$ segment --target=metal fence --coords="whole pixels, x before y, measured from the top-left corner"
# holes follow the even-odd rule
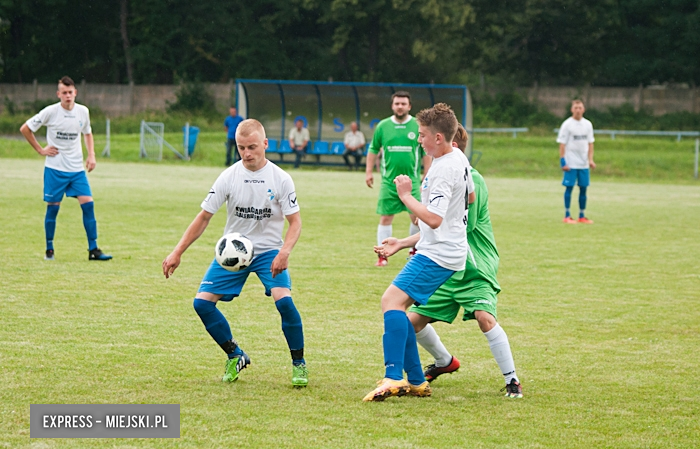
[[[610,135],[614,141],[616,135],[650,136],[677,136],[677,141],[681,141],[681,137],[700,137],[700,131],[651,131],[629,130],[604,130],[606,129],[598,130],[594,130],[594,135]],[[559,128],[554,128],[555,133],[559,133]]]

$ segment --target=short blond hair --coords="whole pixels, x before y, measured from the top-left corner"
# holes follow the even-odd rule
[[[464,127],[459,123],[455,135],[452,140],[453,142],[457,144],[458,148],[465,152],[468,142],[468,134]]]
[[[580,99],[573,99],[571,105],[572,107],[575,104],[580,104],[585,107],[585,106],[584,102]]]
[[[431,108],[421,110],[417,115],[416,119],[420,125],[430,128],[433,132],[442,134],[447,142],[452,142],[453,139],[457,130],[458,122],[454,113],[450,106],[444,103],[437,103]]]
[[[267,137],[263,126],[258,120],[254,119],[246,119],[241,122],[237,128],[236,132],[236,136],[248,136],[257,131],[260,133],[263,140]]]

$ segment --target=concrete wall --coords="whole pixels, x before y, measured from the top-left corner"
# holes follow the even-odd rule
[[[77,85],[78,93],[76,101],[91,108],[97,108],[103,111],[108,117],[135,114],[149,110],[162,111],[166,109],[168,102],[176,102],[175,94],[179,87],[174,85],[129,85],[81,83]],[[57,84],[0,84],[0,114],[5,108],[5,99],[13,102],[19,107],[23,107],[25,104],[40,100],[58,100],[56,96]],[[206,87],[215,99],[217,109],[225,113],[234,98],[233,88],[235,84],[231,83],[205,83]]]
[[[700,113],[700,88],[667,88],[663,86],[654,86],[633,88],[581,87],[540,87],[534,86],[517,90],[531,101],[536,101],[543,105],[551,112],[560,116],[568,114],[572,98],[583,98],[587,109],[607,110],[607,108],[630,104],[634,106],[635,110],[644,109],[651,111],[655,115],[661,115],[667,113],[685,111],[695,113]]]
[[[576,97],[584,99],[587,108],[604,110],[611,106],[620,106],[627,103],[632,104],[636,110],[643,108],[649,110],[656,115],[672,112],[683,111],[700,113],[700,88],[668,88],[655,86],[632,88],[577,87],[534,87],[517,89],[519,92],[530,100],[539,102],[556,115],[563,116],[568,114],[571,100]],[[78,87],[78,102],[92,108],[99,108],[109,117],[141,113],[148,110],[163,111],[167,106],[167,102],[174,102],[178,85],[125,85],[80,83]],[[19,106],[39,100],[56,100],[56,84],[0,84],[0,114],[5,108],[5,97]],[[234,83],[209,83],[205,85],[215,99],[217,109],[221,112],[225,112],[234,99]]]

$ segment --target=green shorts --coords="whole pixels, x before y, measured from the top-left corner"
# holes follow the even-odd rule
[[[449,279],[431,296],[426,305],[412,306],[409,311],[443,322],[452,323],[458,315],[461,306],[464,310],[463,321],[475,319],[475,311],[483,311],[487,312],[497,319],[497,292],[487,280],[476,278],[466,282],[462,279],[457,280],[453,277]]]
[[[377,214],[382,215],[394,215],[403,212],[410,212],[408,209],[399,198],[397,193],[395,184],[393,182],[389,183],[382,181],[380,188],[377,209]],[[412,187],[412,196],[420,202],[420,180],[413,180]]]

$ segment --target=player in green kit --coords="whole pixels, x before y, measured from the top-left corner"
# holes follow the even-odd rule
[[[476,319],[489,344],[491,351],[503,374],[506,384],[505,389],[507,397],[519,398],[523,396],[521,386],[515,370],[515,366],[507,335],[497,322],[497,295],[501,290],[497,277],[499,257],[492,228],[488,206],[488,190],[483,178],[473,167],[471,172],[475,186],[476,200],[468,209],[467,236],[471,255],[467,259],[465,270],[456,273],[450,278],[433,294],[425,305],[413,306],[409,309],[408,316],[416,332],[417,342],[435,358],[435,363],[427,366],[424,373],[426,380],[431,382],[440,375],[457,371],[460,366],[459,361],[445,348],[435,330],[429,323],[437,321],[452,323],[458,315],[461,306],[464,310],[463,321]],[[460,126],[452,144],[461,149],[466,148],[467,132]]]
[[[383,241],[393,235],[392,223],[394,215],[404,211],[409,212],[411,220],[409,235],[416,234],[419,230],[416,217],[410,213],[398,196],[393,180],[400,175],[405,175],[411,178],[413,189],[411,195],[420,202],[421,168],[421,161],[426,174],[433,158],[427,156],[418,142],[418,123],[409,113],[411,108],[410,93],[403,91],[397,91],[392,96],[392,107],[393,115],[379,122],[375,130],[366,160],[366,183],[368,187],[373,188],[374,180],[372,172],[379,150],[383,148],[383,157],[381,163],[381,173],[382,179],[380,187],[377,212],[380,216],[380,221],[377,232],[377,245],[381,246]],[[388,262],[385,257],[379,256],[376,266],[386,266]]]

